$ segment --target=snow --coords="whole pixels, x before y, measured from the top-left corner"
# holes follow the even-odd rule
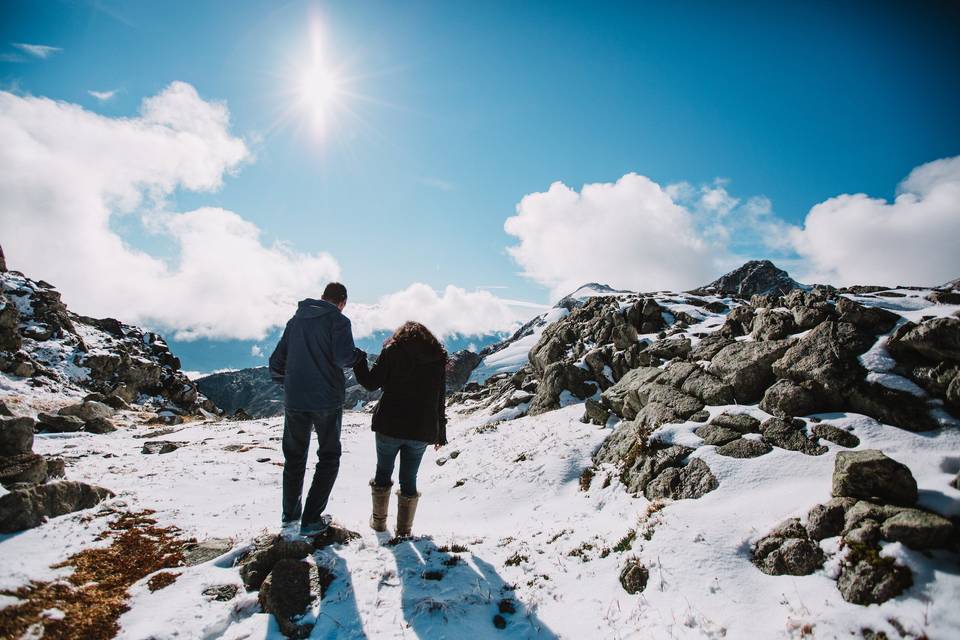
[[[556,411],[493,424],[490,416],[452,414],[448,447],[425,455],[418,482],[423,495],[414,532],[429,536],[392,547],[365,526],[369,513],[369,480],[376,460],[368,413],[346,412],[343,427],[343,461],[329,509],[339,523],[362,533],[360,541],[316,553],[311,561],[330,566],[338,576],[324,600],[315,604],[313,638],[459,637],[466,628],[474,637],[787,638],[806,623],[814,625],[817,637],[847,636],[865,626],[885,630],[893,617],[913,632],[944,638],[960,626],[960,611],[952,604],[960,593],[960,576],[943,556],[925,555],[887,545],[885,552],[901,555],[919,578],[907,595],[869,608],[843,602],[827,567],[809,577],[766,576],[749,563],[749,546],[786,517],[803,516],[813,505],[828,500],[835,447],[818,457],[779,449],[750,461],[725,458],[706,445],[696,451],[711,467],[721,486],[701,499],[671,503],[646,522],[647,500],[626,494],[614,469],[601,468],[588,492],[578,490],[578,477],[610,430],[581,423],[582,403]],[[143,581],[132,588],[131,609],[121,619],[121,638],[281,637],[275,621],[259,611],[255,595],[243,592],[231,602],[212,602],[200,594],[207,586],[241,583],[232,562],[255,535],[279,528],[282,419],[188,425],[162,438],[187,444],[164,456],[139,453],[149,427],[134,426],[107,435],[37,436],[36,451],[66,456],[68,477],[102,484],[119,492],[111,503],[133,509],[153,508],[160,524],[180,526],[186,536],[232,538],[236,548],[223,558],[182,570],[174,585],[151,593]],[[960,513],[960,492],[948,485],[960,463],[960,431],[953,429],[921,434],[909,433],[855,414],[832,413],[819,416],[826,423],[853,430],[866,448],[878,448],[910,467],[920,486],[921,503],[949,514]],[[84,513],[57,518],[38,528],[0,539],[3,566],[0,588],[11,589],[32,579],[52,579],[65,574],[49,567],[94,542],[108,518]],[[650,570],[650,583],[641,596],[626,595],[617,578],[628,556],[637,556]],[[695,423],[663,426],[657,436],[696,447]],[[641,525],[653,530],[649,541],[639,536],[628,552],[600,554]],[[502,598],[514,598],[518,609],[501,632],[490,622]],[[710,407],[713,414],[725,410],[764,415],[755,406]],[[470,551],[456,554],[438,550],[449,544],[464,544]],[[421,578],[426,569],[445,572],[440,582]],[[514,567],[505,563],[515,553],[527,558]],[[224,451],[231,443],[251,446],[247,451]],[[461,557],[461,564],[444,566],[454,554]]]
[[[503,373],[513,373],[527,364],[530,350],[535,346],[546,327],[569,314],[568,310],[564,308],[554,308],[541,316],[542,322],[537,325],[529,335],[523,337],[511,343],[504,348],[485,357],[471,374],[468,382],[474,382],[480,384],[492,376]]]

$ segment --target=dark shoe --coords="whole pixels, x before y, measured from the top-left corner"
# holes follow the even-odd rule
[[[315,537],[324,535],[332,522],[332,517],[326,514],[321,517],[320,522],[312,524],[301,523],[300,531],[300,535],[306,537]]]

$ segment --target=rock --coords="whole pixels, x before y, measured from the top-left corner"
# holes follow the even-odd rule
[[[810,538],[808,533],[797,518],[792,518],[780,524],[769,534],[758,541],[753,548],[752,561],[762,571],[770,575],[790,575],[799,576],[811,574],[823,565],[824,555],[818,544]]]
[[[867,520],[871,520],[880,523],[902,511],[905,507],[899,507],[891,505],[883,505],[864,500],[857,500],[853,505],[847,509],[844,518],[844,526],[842,532],[845,535],[859,527],[861,523]]]
[[[681,387],[683,392],[697,398],[705,404],[712,405],[721,405],[733,403],[734,399],[733,387],[711,374],[697,367],[684,381]]]
[[[728,428],[712,424],[699,427],[695,430],[695,434],[703,439],[705,444],[719,446],[740,438],[741,434],[737,431]]]
[[[636,411],[628,412],[625,407],[629,393],[634,392],[644,384],[657,378],[663,372],[657,367],[639,367],[628,372],[613,385],[603,392],[600,401],[614,413],[623,418],[633,419],[636,415]]]
[[[115,494],[104,488],[73,481],[62,481],[15,489],[0,497],[0,533],[11,533],[38,526],[48,518],[55,517],[83,509],[89,508]]]
[[[116,426],[108,418],[102,417],[97,417],[87,421],[84,427],[84,431],[96,434],[103,434],[112,432],[117,430]]]
[[[35,422],[31,417],[0,419],[0,457],[8,457],[32,452],[34,437],[34,428]]]
[[[7,405],[5,401],[0,400],[0,416],[5,417],[14,417],[14,414],[10,410]]]
[[[824,305],[796,307],[792,310],[794,323],[797,329],[802,331],[813,328],[830,317],[830,313],[828,305]]]
[[[51,457],[46,458],[47,464],[47,481],[65,477],[65,461],[63,458]]]
[[[881,538],[881,532],[880,525],[874,519],[864,519],[857,526],[844,534],[844,542],[847,544],[864,545],[873,547],[878,544]]]
[[[754,295],[782,295],[801,286],[789,276],[787,272],[778,268],[769,260],[753,260],[722,276],[713,282],[691,293],[699,294],[700,291],[733,295],[743,298],[748,298]]]
[[[611,413],[610,410],[603,406],[601,402],[596,401],[591,398],[587,398],[585,402],[585,414],[583,420],[585,422],[603,426],[606,425]]]
[[[252,551],[238,563],[240,575],[247,590],[252,591],[259,589],[264,581],[279,561],[287,559],[292,560],[302,560],[313,552],[313,546],[305,540],[288,540],[278,535],[265,534],[254,541]]]
[[[475,352],[467,350],[461,350],[452,354],[449,358],[446,370],[446,384],[448,392],[459,390],[469,379],[470,375],[483,358]]]
[[[753,433],[760,433],[760,421],[756,418],[748,414],[742,413],[727,413],[725,412],[712,419],[710,424],[735,430],[742,434]]]
[[[236,585],[228,584],[226,585],[217,585],[206,588],[201,593],[209,599],[220,602],[227,602],[235,598],[240,588]]]
[[[647,334],[659,331],[666,326],[665,322],[662,315],[666,310],[656,302],[655,298],[645,298],[635,303],[627,312],[627,321],[634,325],[638,332],[642,334]]]
[[[798,383],[791,380],[779,380],[767,389],[759,406],[763,410],[776,416],[783,418],[806,415],[817,412],[824,404],[814,383],[807,381]]]
[[[313,537],[313,548],[320,549],[332,545],[341,545],[346,544],[352,540],[360,538],[360,534],[334,523],[327,527],[326,531],[322,535]],[[452,459],[458,457],[451,454]]]
[[[130,410],[130,405],[122,398],[117,395],[111,394],[103,398],[102,402],[115,410]]]
[[[837,585],[842,597],[850,603],[865,605],[882,603],[900,594],[912,585],[912,577],[909,569],[895,563],[894,559],[881,557],[876,549],[859,545],[853,547],[842,565]]]
[[[704,423],[709,419],[710,415],[709,411],[705,410],[702,410],[690,416],[688,419],[693,422]]]
[[[686,457],[694,449],[677,445],[660,446],[656,443],[648,443],[644,435],[635,423],[628,423],[620,428],[603,443],[595,458],[596,463],[610,462],[621,468],[621,480],[629,492],[634,493],[643,492],[649,483],[667,468],[679,466]]]
[[[183,553],[184,558],[183,562],[184,566],[195,566],[215,559],[227,553],[233,549],[234,544],[232,540],[223,538],[210,538],[193,543],[184,548]]]
[[[918,432],[933,430],[940,427],[935,418],[930,414],[926,399],[915,396],[909,392],[892,389],[880,384],[862,382],[849,387],[846,403],[847,410],[871,416],[881,423],[893,425],[909,431]]]
[[[585,398],[591,396],[596,390],[596,385],[587,382],[589,372],[575,365],[562,362],[554,362],[546,367],[534,398],[531,402],[528,412],[529,415],[537,415],[560,407],[560,396],[564,391],[568,391],[578,398]]]
[[[648,402],[639,412],[636,416],[635,422],[649,432],[664,424],[683,422],[685,419],[673,409],[662,403],[658,402]]]
[[[936,290],[926,296],[926,299],[937,304],[960,305],[960,292]]]
[[[651,356],[667,360],[678,358],[686,358],[692,349],[690,339],[686,338],[668,338],[659,340],[648,347],[644,352]]]
[[[274,615],[278,622],[281,630],[286,636],[301,638],[308,636],[312,625],[300,625],[294,622],[294,618],[304,613],[311,603],[310,565],[303,560],[286,558],[278,560],[268,576],[261,585],[258,600],[263,611]]]
[[[141,453],[149,455],[152,454],[164,454],[172,452],[176,450],[185,444],[181,442],[165,441],[146,441],[142,447]]]
[[[807,517],[806,529],[811,539],[820,540],[840,535],[843,530],[846,510],[853,506],[855,502],[852,498],[834,498],[826,503],[816,505],[808,512]]]
[[[850,323],[875,336],[889,332],[897,323],[901,319],[899,315],[881,308],[864,306],[848,298],[842,297],[837,301],[836,308],[840,321]]]
[[[850,452],[844,451],[837,453],[832,482],[832,492],[835,497],[843,496],[868,499],[877,498],[881,501],[906,506],[914,504],[918,496],[917,484],[908,467],[888,457],[878,450],[864,450]]]
[[[826,452],[827,448],[808,438],[804,432],[805,426],[803,421],[797,420],[788,421],[783,419],[774,417],[767,420],[760,427],[764,440],[769,443],[784,449],[801,452],[810,455],[820,455]]]
[[[679,416],[684,419],[703,409],[705,405],[696,398],[667,385],[661,384],[659,379],[655,382],[649,383],[645,388],[646,392],[644,404],[659,403],[669,408]]]
[[[690,362],[680,361],[674,361],[663,369],[663,371],[656,381],[657,383],[667,385],[679,389],[691,374],[699,370],[696,364]]]
[[[84,426],[84,421],[78,417],[62,415],[55,415],[43,413],[38,413],[38,421],[35,428],[39,432],[50,432],[55,433],[76,432],[81,431]]]
[[[662,499],[696,499],[717,488],[719,484],[706,462],[699,458],[694,458],[684,467],[668,467],[644,488],[644,494],[649,500]]]
[[[820,423],[813,426],[812,431],[814,437],[823,439],[843,447],[852,448],[859,446],[860,442],[859,438],[850,432],[830,424]]]
[[[741,305],[731,310],[727,316],[724,323],[719,332],[721,337],[729,339],[749,334],[751,332],[753,323],[755,318],[755,309],[749,305]],[[734,343],[731,339],[730,344]]]
[[[709,361],[724,347],[734,342],[734,341],[717,333],[702,338],[696,345],[692,347],[691,351],[688,355],[688,359],[695,362],[700,361]]]
[[[99,418],[109,419],[115,412],[113,408],[101,402],[93,401],[86,401],[66,406],[59,410],[59,415],[75,416],[86,422]]]
[[[908,323],[899,328],[895,334],[888,340],[887,347],[890,353],[897,359],[921,358],[933,361],[960,361],[960,317],[940,317],[924,321],[918,325]]]
[[[826,321],[817,326],[787,350],[772,366],[772,371],[778,378],[810,383],[818,392],[821,411],[838,409],[842,406],[847,389],[865,378],[865,370],[856,357],[870,347],[872,339],[860,333],[854,325],[844,322]]]
[[[646,587],[649,577],[649,573],[646,567],[636,558],[631,558],[626,563],[620,574],[620,583],[628,594],[636,594],[642,592]]]
[[[721,349],[710,363],[709,371],[732,386],[736,400],[741,403],[747,403],[759,400],[763,393],[774,381],[772,366],[790,347],[791,342],[787,340],[779,341],[747,342],[736,342]]]
[[[942,548],[946,547],[954,534],[954,527],[951,521],[939,515],[917,509],[905,509],[886,519],[882,525],[881,532],[884,539],[896,542],[900,542],[914,549],[923,549]]]
[[[0,482],[5,488],[17,483],[39,484],[47,480],[47,460],[42,456],[31,452],[12,456],[0,458]]]
[[[761,309],[757,313],[752,326],[752,337],[756,340],[780,340],[797,331],[792,312],[784,309]]]
[[[760,440],[742,438],[738,438],[716,449],[716,453],[727,457],[738,458],[752,458],[761,456],[772,451],[772,447],[768,444]]]

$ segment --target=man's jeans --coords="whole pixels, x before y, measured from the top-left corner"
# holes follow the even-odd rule
[[[285,413],[284,432],[282,446],[285,459],[283,475],[283,522],[301,520],[301,531],[307,533],[326,529],[322,517],[338,474],[341,452],[340,436],[342,417],[342,408],[319,411],[298,411],[287,409]],[[301,499],[311,430],[316,432],[318,443],[318,461],[304,507],[301,511]]]
[[[415,440],[401,439],[377,433],[376,438],[377,464],[374,484],[381,487],[390,486],[397,454],[400,454],[399,482],[402,496],[418,496],[416,484],[417,472],[428,443]]]

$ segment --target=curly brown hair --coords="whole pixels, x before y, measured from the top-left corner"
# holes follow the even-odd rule
[[[401,325],[384,343],[384,347],[395,344],[417,342],[427,345],[446,361],[447,359],[447,352],[443,345],[426,326],[420,323],[412,321],[408,321]]]

